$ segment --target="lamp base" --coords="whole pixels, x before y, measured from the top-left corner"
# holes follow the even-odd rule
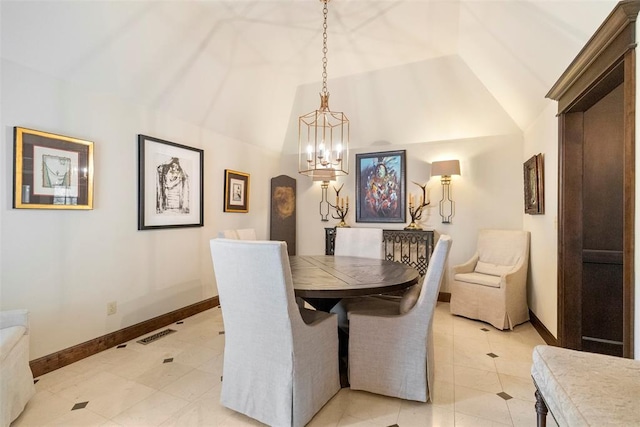
[[[422,227],[421,227],[414,222],[413,221],[406,227],[404,227],[404,230],[422,230]]]
[[[350,228],[350,227],[346,222],[342,221],[336,225],[336,227],[345,228]]]

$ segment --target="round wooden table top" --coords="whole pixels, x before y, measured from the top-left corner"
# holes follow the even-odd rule
[[[317,255],[319,256],[291,256],[290,259],[295,295],[304,298],[340,298],[373,295],[384,293],[390,293],[402,290],[418,282],[419,274],[417,270],[402,263],[385,260],[340,256]]]

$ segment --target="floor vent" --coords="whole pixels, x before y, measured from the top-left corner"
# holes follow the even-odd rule
[[[163,337],[176,331],[171,329],[168,329],[161,331],[149,336],[137,341],[139,343],[145,345],[155,341]]]

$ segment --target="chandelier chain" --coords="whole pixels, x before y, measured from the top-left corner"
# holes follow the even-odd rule
[[[328,9],[327,4],[329,0],[323,0],[324,5],[323,10],[324,19],[323,26],[323,50],[322,48],[323,56],[322,62],[323,66],[322,79],[323,80],[322,87],[322,92],[324,95],[328,95],[327,82],[327,54],[328,50],[327,45],[327,23]]]

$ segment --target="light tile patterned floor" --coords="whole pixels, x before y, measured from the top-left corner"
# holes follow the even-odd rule
[[[177,426],[258,426],[262,424],[222,407],[219,402],[224,342],[223,325],[220,308],[214,308],[168,327],[177,331],[147,345],[138,344],[135,339],[120,348],[113,348],[38,378],[36,385],[37,393],[11,427],[38,426]],[[474,426],[535,426],[534,389],[530,375],[532,347],[545,343],[529,323],[518,326],[512,331],[499,331],[486,324],[450,315],[448,303],[438,303],[434,322],[436,375],[434,403],[426,404],[401,400],[343,388],[310,422],[310,427],[339,426],[377,427]],[[552,417],[548,416],[548,426],[555,426]]]

